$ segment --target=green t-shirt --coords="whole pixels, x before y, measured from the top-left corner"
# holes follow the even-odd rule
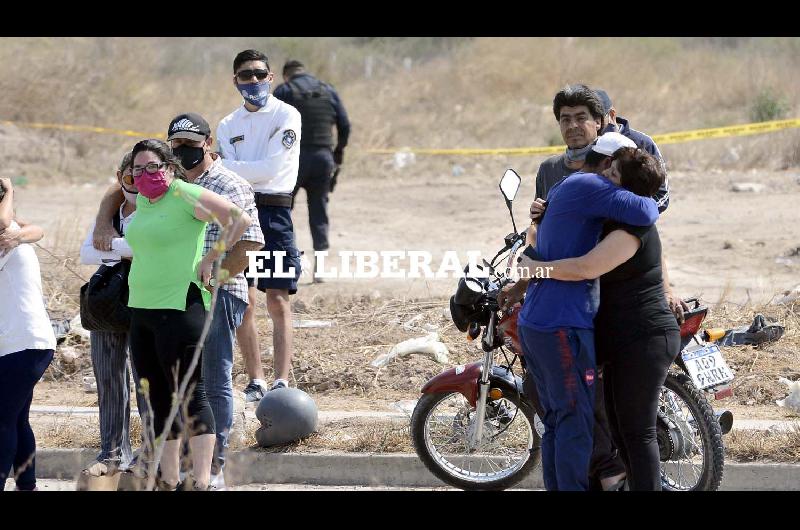
[[[126,229],[125,236],[133,252],[134,257],[128,278],[129,288],[128,306],[133,308],[186,310],[186,294],[192,282],[200,288],[206,309],[210,309],[210,294],[200,283],[197,277],[197,266],[202,258],[205,231],[207,223],[194,217],[194,206],[204,188],[175,178],[165,196],[155,203],[140,194],[137,200],[136,215]]]

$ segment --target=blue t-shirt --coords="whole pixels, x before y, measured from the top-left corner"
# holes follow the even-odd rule
[[[536,249],[544,262],[582,256],[591,250],[597,245],[604,221],[609,219],[636,226],[650,226],[658,219],[658,209],[653,199],[639,196],[612,183],[602,176],[592,173],[578,172],[566,177],[549,192],[547,211],[538,230]],[[599,305],[599,284],[598,280],[564,281],[552,279],[543,279],[537,282],[530,282],[519,318],[519,323],[543,332],[566,327],[593,329],[593,321]]]

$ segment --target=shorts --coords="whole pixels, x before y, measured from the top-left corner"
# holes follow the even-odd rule
[[[271,252],[282,251],[286,253],[283,259],[283,266],[277,272],[287,272],[293,267],[295,271],[294,277],[284,278],[249,278],[249,267],[244,271],[249,287],[254,285],[264,293],[267,289],[288,290],[290,295],[297,293],[297,283],[301,274],[301,268],[300,253],[296,246],[290,208],[286,207],[257,205],[259,220],[264,238],[266,243],[262,250]],[[273,276],[276,272],[276,261],[273,254],[267,259],[259,259],[259,272],[270,271]]]

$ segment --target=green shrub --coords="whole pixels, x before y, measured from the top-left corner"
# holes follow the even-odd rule
[[[781,97],[775,94],[772,89],[764,89],[757,96],[751,107],[751,117],[754,122],[758,122],[776,120],[785,118],[790,108],[789,104]]]

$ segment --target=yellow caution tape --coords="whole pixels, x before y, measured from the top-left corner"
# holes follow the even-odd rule
[[[673,144],[705,139],[752,135],[778,131],[793,128],[800,128],[800,119],[789,119],[705,129],[669,133],[652,136],[653,140],[660,145]],[[523,155],[561,154],[566,149],[566,145],[544,147],[514,148],[486,149],[418,149],[410,148],[388,149],[373,149],[367,150],[368,153],[377,154],[393,154],[399,152],[407,152],[417,154],[442,155],[508,155],[512,156]]]
[[[142,138],[165,138],[164,133],[147,133],[128,130],[111,129],[107,128],[81,125],[57,124],[34,122],[19,122],[4,120],[0,120],[0,124],[5,125],[11,125],[34,128],[45,129],[51,129],[82,132],[91,132],[105,134],[110,134]]]
[[[730,126],[671,133],[656,135],[652,137],[655,142],[659,144],[671,144],[704,139],[743,136],[766,133],[792,128],[796,128],[800,127],[800,119],[789,119]]]
[[[651,138],[658,144],[663,145],[681,143],[698,140],[752,135],[773,132],[793,128],[800,128],[800,119],[788,119],[704,129],[677,132],[655,135]],[[555,146],[510,148],[480,149],[459,148],[453,149],[400,148],[388,149],[367,149],[366,152],[372,154],[391,154],[403,152],[425,155],[503,155],[514,156],[560,154],[566,149],[565,144]],[[19,122],[4,120],[0,120],[0,124],[45,129],[50,129],[118,135],[141,138],[165,138],[164,133],[149,133],[127,130],[112,129],[92,126],[30,122]]]

